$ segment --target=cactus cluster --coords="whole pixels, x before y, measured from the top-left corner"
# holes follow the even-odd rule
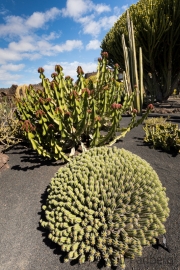
[[[45,220],[40,220],[41,225],[49,230],[49,238],[54,242],[61,246],[62,250],[67,252],[64,261],[67,262],[74,259],[78,259],[80,264],[86,261],[92,262],[103,258],[107,267],[119,265],[125,269],[125,258],[134,258],[142,255],[142,246],[155,243],[155,237],[165,233],[164,223],[169,215],[168,200],[163,186],[156,173],[149,164],[138,156],[126,150],[113,147],[102,146],[104,147],[96,147],[75,157],[65,166],[60,168],[52,179],[48,188],[48,195],[46,203],[42,207],[45,212]]]
[[[65,152],[69,151],[78,147],[87,141],[90,147],[97,146],[101,146],[109,142],[116,137],[116,132],[119,131],[122,114],[129,110],[132,115],[132,120],[128,126],[123,129],[123,136],[132,128],[136,125],[143,122],[149,112],[149,110],[144,114],[140,120],[136,121],[136,111],[131,111],[131,105],[134,99],[135,92],[130,93],[124,93],[124,89],[123,85],[117,83],[118,65],[115,65],[113,72],[107,68],[108,62],[108,55],[105,51],[98,60],[97,76],[94,82],[90,80],[85,88],[85,82],[84,73],[80,65],[77,69],[78,79],[76,84],[73,84],[72,79],[69,75],[64,78],[63,69],[60,65],[55,65],[55,72],[50,76],[54,79],[51,81],[45,77],[43,68],[38,69],[42,82],[43,90],[35,90],[31,84],[27,89],[24,85],[24,90],[23,95],[17,95],[17,117],[20,121],[23,130],[26,136],[30,141],[34,150],[35,150],[41,155],[51,158],[69,160]],[[101,133],[104,127],[108,128],[105,135]]]

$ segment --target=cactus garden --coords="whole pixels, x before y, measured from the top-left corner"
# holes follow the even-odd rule
[[[167,0],[168,4],[167,11],[163,0],[156,0],[157,6],[150,0],[140,0],[125,12],[106,35],[101,45],[101,54],[97,62],[97,72],[87,79],[81,66],[77,67],[77,81],[65,74],[61,64],[56,64],[50,78],[46,78],[46,71],[42,66],[37,69],[41,81],[37,87],[25,84],[17,86],[16,91],[12,99],[12,104],[7,104],[7,100],[2,98],[0,105],[0,152],[7,152],[6,161],[0,154],[0,188],[1,210],[0,214],[2,227],[1,232],[0,259],[3,269],[27,270],[36,269],[67,269],[71,268],[83,270],[100,269],[100,262],[105,267],[113,269],[150,269],[146,259],[154,259],[153,269],[179,269],[180,261],[179,242],[179,212],[180,198],[179,194],[180,130],[179,120],[180,100],[176,104],[177,114],[170,123],[159,110],[175,108],[164,108],[162,103],[157,102],[166,100],[173,92],[173,87],[179,88],[180,72],[178,66],[179,50],[175,44],[180,38],[176,24],[171,22],[172,16],[177,21],[180,5],[178,0]],[[10,167],[2,174],[2,161],[6,164],[9,159]],[[151,118],[153,112],[164,116]],[[145,258],[142,265],[138,264],[140,258]],[[124,81],[118,80],[120,72]],[[163,17],[163,23],[159,26],[159,21]],[[164,47],[164,39],[169,46]],[[9,250],[13,251],[9,260]],[[178,91],[174,91],[174,95],[178,96]],[[172,25],[172,35],[169,34]],[[172,2],[176,8],[172,9]],[[175,53],[171,53],[174,46]],[[172,64],[174,58],[178,59]]]
[[[125,266],[125,258],[134,258],[142,255],[142,247],[156,242],[156,237],[165,233],[164,223],[169,215],[168,200],[166,196],[165,189],[162,185],[156,173],[146,161],[128,151],[123,149],[104,147],[96,147],[74,158],[64,167],[60,168],[52,179],[47,191],[48,195],[46,203],[43,207],[45,211],[46,220],[40,220],[41,225],[49,230],[49,238],[60,246],[63,251],[67,252],[64,262],[78,258],[80,265],[86,261],[92,262],[96,260],[104,259],[107,267],[120,265],[124,270]]]

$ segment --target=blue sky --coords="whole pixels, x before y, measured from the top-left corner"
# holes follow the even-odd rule
[[[97,65],[97,59],[100,55],[101,50],[100,47],[101,42],[105,35],[117,20],[122,13],[132,4],[138,2],[134,0],[42,0],[34,0],[29,1],[25,0],[1,0],[0,5],[0,88],[9,87],[13,84],[35,84],[40,82],[39,75],[36,70],[40,67],[44,67],[46,77],[51,79],[50,75],[54,72],[54,65],[59,64],[63,67],[64,75],[69,75],[76,80],[77,76],[76,70],[78,65],[82,66],[85,73],[96,71]]]

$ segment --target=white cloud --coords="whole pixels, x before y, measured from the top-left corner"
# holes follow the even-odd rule
[[[8,12],[8,10],[2,5],[1,4],[0,10],[0,14],[3,15],[7,14]]]
[[[65,16],[74,17],[72,18],[77,18],[81,16],[89,11],[91,11],[93,7],[93,4],[91,0],[67,0],[66,7],[67,8],[62,9],[62,14]]]
[[[61,11],[55,7],[47,11],[43,13],[44,12],[35,12],[26,20],[25,25],[26,25],[31,28],[41,28],[44,24],[50,20],[54,20],[56,17],[56,16],[60,15]]]
[[[43,13],[44,12],[34,12],[30,17],[26,18],[25,18],[18,16],[7,16],[4,18],[5,22],[5,24],[0,24],[0,36],[3,37],[7,37],[5,36],[11,37],[18,36],[23,37],[24,35],[28,35],[30,32],[31,34],[34,29],[42,28],[48,21],[53,20],[58,16],[61,14],[61,10],[58,9],[54,7],[47,11]]]
[[[33,37],[29,36],[25,36],[27,37],[23,37],[19,42],[13,42],[9,43],[9,46],[8,46],[11,51],[20,52],[25,52],[34,51],[36,50],[36,46],[35,46]]]
[[[96,7],[94,8],[96,12],[100,14],[100,13],[107,12],[111,11],[111,8],[109,6],[102,4],[98,4],[94,6]]]
[[[21,40],[17,42],[10,42],[8,48],[0,49],[0,64],[3,64],[14,61],[20,61],[24,59],[33,60],[39,59],[43,56],[50,56],[58,54],[67,51],[71,51],[75,49],[79,49],[79,50],[83,48],[83,44],[81,40],[68,40],[63,43],[59,45],[58,44],[56,45],[40,37],[34,36],[24,36]]]
[[[11,84],[16,84],[17,82],[15,81],[21,78],[21,75],[16,74],[12,74],[7,71],[1,70],[0,71],[0,81],[4,81],[2,82],[6,84],[8,81],[8,83],[11,82]]]
[[[81,49],[83,48],[83,44],[82,41],[78,40],[67,40],[64,44],[58,45],[53,46],[53,49],[58,52],[68,51],[72,51],[74,49]]]
[[[67,0],[66,8],[63,8],[62,11],[63,16],[70,17],[74,18],[76,20],[85,14],[93,11],[99,14],[104,12],[108,12],[112,9],[107,5],[103,4],[95,4],[90,0]]]
[[[7,85],[7,87],[9,87],[13,84],[18,84],[18,80],[20,80],[23,76],[19,74],[13,73],[14,72],[18,72],[22,70],[25,66],[24,64],[17,64],[17,65],[10,63],[11,64],[1,65],[0,68],[0,78],[1,84]]]
[[[101,18],[99,21],[100,27],[105,30],[107,30],[111,28],[118,19],[118,16],[114,15],[111,15],[113,16],[105,17]]]
[[[4,24],[0,24],[0,36],[3,37],[7,36],[11,37],[16,36],[22,36],[28,33],[28,29],[24,24],[25,20],[22,18],[18,16],[8,16],[4,18],[6,23]]]
[[[7,48],[3,49],[0,48],[0,64],[6,64],[6,62],[13,61],[17,61],[22,60],[22,55],[19,54],[19,53],[12,51],[11,50]]]
[[[114,15],[110,16],[107,17],[107,16],[102,17],[97,20],[95,20],[95,16],[94,15],[90,15],[79,19],[79,22],[82,24],[83,28],[83,33],[85,34],[89,34],[95,37],[97,37],[103,29],[104,30],[109,30],[114,24],[117,20],[119,16]]]
[[[24,64],[17,64],[17,65],[10,63],[11,64],[1,65],[1,66],[0,70],[4,72],[5,71],[18,71],[22,70],[25,66]]]
[[[59,33],[54,32],[50,32],[50,34],[48,35],[42,35],[42,38],[46,40],[53,40],[59,38],[61,36],[61,32],[59,30]]]
[[[100,48],[101,42],[99,40],[95,39],[93,40],[89,40],[91,41],[87,44],[86,49],[87,50],[95,50]]]

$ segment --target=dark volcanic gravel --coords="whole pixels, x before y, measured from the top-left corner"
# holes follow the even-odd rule
[[[41,158],[33,151],[26,148],[21,145],[18,145],[6,153],[9,157],[9,163],[10,168],[1,172],[0,179],[0,270],[63,270],[74,269],[86,270],[107,269],[100,263],[86,263],[80,266],[76,262],[66,263],[62,262],[62,254],[58,246],[48,240],[46,232],[41,230],[38,223],[41,216],[41,210],[42,198],[45,198],[45,191],[51,179],[62,164],[60,161],[56,162],[52,162]],[[170,211],[170,215],[166,223],[167,234],[166,234],[168,251],[162,245],[162,236],[159,243],[156,247],[144,247],[143,256],[133,261],[126,260],[126,270],[162,270],[176,270],[180,269],[180,170],[180,155],[173,156],[172,154],[167,153],[157,150],[151,149],[143,144],[144,132],[141,125],[129,132],[123,140],[115,144],[118,148],[124,148],[138,155],[150,163],[157,173],[164,186],[167,188],[167,195],[170,199],[169,203]],[[122,127],[129,121],[129,117],[124,117],[122,121]],[[180,119],[175,119],[176,123],[180,123]],[[118,266],[117,270],[121,269]]]

